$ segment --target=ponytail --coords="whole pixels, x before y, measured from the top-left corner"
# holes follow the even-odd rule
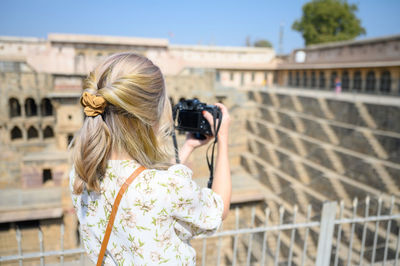
[[[94,117],[87,117],[78,135],[74,144],[73,157],[73,161],[75,166],[75,170],[77,174],[73,187],[73,194],[81,194],[86,183],[87,190],[92,191],[100,192],[100,179],[104,176],[108,158],[109,158],[111,150],[111,139],[110,132],[101,115],[98,115]]]

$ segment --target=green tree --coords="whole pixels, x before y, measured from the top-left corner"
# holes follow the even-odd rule
[[[258,40],[252,45],[255,47],[267,47],[271,48],[272,46],[272,44],[267,40]]]
[[[356,17],[355,13],[358,9],[356,4],[348,4],[346,0],[313,0],[305,4],[302,9],[303,13],[301,19],[294,22],[291,28],[301,33],[305,41],[306,45],[321,43],[349,40],[353,39],[358,36],[366,33],[365,29],[361,26],[360,20]]]

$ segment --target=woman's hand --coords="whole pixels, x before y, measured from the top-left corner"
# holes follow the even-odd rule
[[[186,138],[186,142],[185,140],[184,147],[185,145],[187,146],[193,150],[197,148],[205,145],[209,143],[213,137],[214,136],[205,136],[206,138],[202,140],[198,139],[195,138],[193,133],[187,133]]]
[[[205,136],[206,138],[202,140],[198,139],[195,138],[193,133],[187,133],[185,142],[182,147],[179,151],[179,157],[181,164],[185,164],[188,158],[195,149],[205,145],[209,143],[214,137],[212,136]],[[203,116],[207,119],[204,114],[208,112],[203,112]]]
[[[220,103],[216,103],[215,106],[219,107],[221,111],[222,115],[222,120],[220,128],[218,132],[218,143],[220,143],[226,145],[228,144],[228,137],[230,121],[230,117],[229,113],[227,109],[224,105]],[[212,114],[208,112],[203,112],[203,115],[207,120],[210,124],[212,131],[213,129],[213,134],[215,134],[214,130],[214,126],[213,123],[214,123]],[[217,118],[217,124],[219,123]]]

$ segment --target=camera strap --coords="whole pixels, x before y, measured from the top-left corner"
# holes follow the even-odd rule
[[[222,112],[220,112],[219,115],[218,126],[217,124],[216,117],[217,116],[213,115],[214,134],[215,136],[214,141],[208,148],[206,153],[206,157],[208,166],[210,173],[210,177],[207,186],[209,188],[213,187],[212,186],[214,174],[214,161],[215,146],[218,141],[218,134],[222,121]],[[211,160],[209,159],[208,152],[211,146],[212,146]]]

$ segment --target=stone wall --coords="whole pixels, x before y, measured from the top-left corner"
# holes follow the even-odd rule
[[[399,211],[400,181],[400,105],[397,99],[392,97],[346,94],[341,94],[319,91],[280,88],[261,91],[248,91],[246,130],[248,152],[241,155],[241,165],[271,191],[265,202],[275,216],[274,222],[280,206],[285,206],[289,217],[294,213],[294,206],[298,206],[298,219],[305,219],[308,204],[312,206],[312,217],[318,217],[321,212],[321,207],[324,201],[343,201],[345,207],[343,215],[351,218],[351,207],[354,198],[358,198],[363,206],[368,196],[374,203],[369,210],[369,214],[376,214],[378,198],[382,197],[383,201],[390,202],[391,195],[395,196],[394,212]],[[356,231],[354,251],[359,251],[362,235],[361,225]],[[308,244],[317,247],[318,231],[310,230],[312,237]],[[367,226],[367,248],[373,241],[369,238],[375,229]],[[387,203],[382,206],[381,213],[388,213],[389,207]],[[298,234],[299,248],[304,242],[304,235]],[[364,208],[358,208],[358,215],[364,216]],[[283,236],[290,239],[290,235],[287,231]],[[311,247],[309,256],[313,256]],[[284,244],[281,251],[285,252]],[[346,227],[347,233],[351,229]]]

